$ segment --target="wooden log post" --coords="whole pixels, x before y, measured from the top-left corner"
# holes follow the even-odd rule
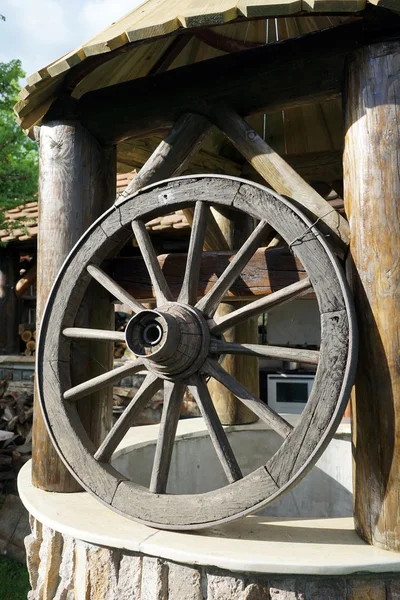
[[[18,270],[18,254],[12,250],[9,246],[5,247],[0,247],[0,355],[19,353],[18,323],[19,311],[19,301],[15,294],[15,286],[19,277]]]
[[[334,249],[340,256],[344,256],[349,242],[349,227],[345,219],[315,190],[280,156],[233,110],[225,106],[221,107],[215,106],[213,112],[212,118],[214,122],[226,135],[252,166],[267,182],[278,193],[289,196],[299,204],[301,209],[307,213],[311,220],[318,218],[321,229],[328,237],[330,243]]]
[[[354,265],[351,275],[360,328],[360,350],[357,375],[352,397],[353,435],[355,471],[354,476],[354,504],[356,529],[362,538],[373,545],[393,551],[400,551],[399,491],[400,487],[400,336],[400,135],[399,131],[400,67],[400,41],[387,41],[361,49],[349,60],[345,101],[346,121],[346,134],[344,160],[345,205],[351,228],[351,254]]]
[[[237,399],[237,397],[218,381],[212,378],[208,384],[209,391],[221,422],[225,425],[236,425],[255,422],[259,419],[250,409]],[[251,217],[241,214],[236,220],[233,212],[228,213],[214,210],[215,219],[230,249],[239,249],[242,243],[244,243],[254,229],[254,221]],[[225,356],[223,364],[224,369],[255,395],[259,397],[259,362],[257,358],[246,356],[232,355]],[[253,317],[226,331],[224,336],[227,342],[250,343],[258,344],[258,317]],[[224,317],[238,308],[238,303],[224,302],[217,308],[216,317]]]
[[[98,216],[114,202],[116,193],[115,149],[104,150],[82,126],[72,121],[53,121],[42,125],[40,131],[39,221],[37,291],[37,322],[38,330],[49,292],[56,276],[65,258],[77,240]],[[80,489],[61,461],[47,433],[36,394],[33,427],[32,478],[35,486],[49,491],[72,492]],[[112,393],[110,389],[92,395],[85,404],[85,413],[81,415],[85,426],[94,442],[99,443],[111,425],[112,415]],[[112,346],[94,342],[91,346],[76,345],[72,348],[75,380],[79,382],[84,370],[86,379],[89,373],[96,375],[112,367]],[[86,298],[80,319],[90,319],[94,326],[105,329],[110,327],[113,309],[109,299],[104,295],[99,285],[94,282]],[[91,301],[95,296],[97,305]]]

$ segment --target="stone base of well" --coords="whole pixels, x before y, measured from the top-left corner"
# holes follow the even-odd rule
[[[307,600],[400,600],[400,555],[369,546],[356,535],[349,507],[351,503],[351,447],[348,431],[339,432],[315,467],[294,490],[259,513],[228,523],[193,532],[178,532],[157,530],[130,520],[110,510],[86,492],[67,494],[43,492],[31,484],[31,466],[28,462],[20,471],[18,483],[20,496],[31,517],[32,534],[25,539],[32,587],[29,600]],[[193,470],[190,483],[197,493],[204,492],[206,483],[201,477],[202,468],[193,469],[193,459],[201,467],[205,461],[214,486],[219,487],[218,473],[211,470],[212,458],[206,445],[207,431],[201,419],[193,419],[179,423],[175,456],[171,471],[171,493],[186,493],[178,486],[186,482]],[[159,426],[132,428],[113,457],[113,464],[121,473],[139,478],[139,483],[147,486]],[[246,455],[261,460],[261,450],[273,451],[274,436],[258,424],[249,427],[227,428],[227,433],[243,465]]]
[[[95,545],[58,532],[31,518],[32,534],[26,538],[27,557],[32,589],[27,600],[53,599],[58,600],[396,600],[400,599],[400,574],[364,574],[356,576],[325,576],[239,573],[208,566],[199,566],[184,564],[135,552]]]

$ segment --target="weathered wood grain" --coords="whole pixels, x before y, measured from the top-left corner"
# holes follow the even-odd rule
[[[301,262],[285,247],[271,249],[263,248],[258,249],[241,272],[239,278],[232,284],[228,293],[224,295],[224,300],[249,300],[282,290],[287,286],[296,284],[305,281],[307,275]],[[153,299],[152,285],[144,261],[140,258],[117,258],[112,261],[110,268],[113,277],[118,283],[122,287],[138,299],[144,301]],[[236,253],[232,252],[217,252],[203,253],[201,262],[197,297],[201,298],[210,291]],[[174,298],[178,298],[181,287],[187,260],[187,254],[172,254],[158,256],[158,260],[168,284]]]
[[[166,492],[174,443],[182,404],[185,387],[182,382],[173,383],[168,381],[164,381],[164,401],[159,432],[154,459],[150,484],[149,488],[151,492],[160,494]]]
[[[80,328],[75,327],[64,329],[62,333],[66,337],[74,339],[90,339],[102,341],[124,341],[125,337],[124,332],[115,331],[109,330],[104,330],[85,328]]]
[[[42,331],[38,346],[38,382],[45,417],[52,437],[69,468],[86,488],[116,510],[145,523],[173,529],[192,529],[226,521],[257,509],[281,495],[308,471],[322,453],[341,418],[352,383],[354,364],[354,316],[345,280],[335,257],[319,231],[287,200],[256,184],[219,177],[198,177],[162,183],[144,191],[112,208],[83,236],[75,250],[67,259],[51,293],[48,308],[42,319]],[[62,400],[64,393],[72,388],[70,362],[70,342],[61,332],[73,326],[86,290],[92,281],[87,269],[88,264],[102,265],[107,257],[114,254],[126,226],[133,220],[151,218],[161,211],[170,212],[175,206],[187,206],[197,201],[216,204],[219,208],[232,207],[260,220],[265,219],[289,243],[301,261],[314,288],[322,315],[322,341],[316,380],[310,400],[310,407],[304,410],[299,424],[294,429],[224,371],[218,363],[207,359],[203,369],[215,375],[243,401],[280,431],[285,438],[277,454],[263,467],[224,488],[205,494],[184,496],[154,493],[125,479],[109,466],[94,459],[96,448],[85,431],[76,409],[76,403]],[[172,303],[167,309],[168,314],[177,307]]]
[[[114,143],[133,136],[138,136],[170,126],[186,111],[207,115],[208,109],[217,103],[224,102],[243,115],[259,112],[270,112],[304,104],[315,103],[339,97],[342,90],[342,78],[345,55],[358,47],[362,39],[362,23],[351,24],[272,44],[183,67],[145,79],[139,79],[87,93],[79,100],[79,113],[84,124],[100,140],[107,143]]]
[[[349,269],[359,321],[360,333],[360,356],[352,400],[353,442],[355,465],[354,486],[356,531],[369,543],[396,552],[400,552],[399,513],[398,493],[400,482],[400,439],[398,425],[400,410],[400,374],[399,367],[400,345],[400,271],[399,267],[400,247],[400,136],[399,132],[400,64],[400,41],[374,44],[358,52],[351,59],[348,65],[345,108],[346,126],[344,161],[345,204],[351,227],[351,257],[353,262]]]
[[[132,221],[132,229],[141,252],[145,263],[148,270],[156,298],[157,306],[163,305],[174,299],[159,264],[151,239],[143,221]]]
[[[138,359],[137,360],[129,361],[121,366],[101,374],[91,379],[88,379],[81,383],[65,391],[64,395],[64,399],[68,401],[76,401],[87,396],[96,391],[104,388],[128,376],[136,373],[143,368],[142,360]]]
[[[178,298],[178,302],[189,304],[193,306],[197,300],[201,262],[209,212],[209,206],[201,202],[197,202],[194,214],[193,221],[191,224],[192,229],[186,263],[185,272],[180,293]]]
[[[252,317],[257,316],[262,313],[266,312],[274,307],[279,306],[309,292],[312,288],[309,278],[307,278],[295,283],[287,286],[280,290],[275,292],[264,298],[252,302],[223,317],[214,317],[214,323],[210,321],[210,330],[213,335],[218,335],[233,326]]]
[[[229,264],[208,293],[196,304],[196,308],[201,311],[207,316],[212,318],[219,304],[233,283],[241,273],[248,262],[259,246],[269,235],[273,234],[273,230],[266,221],[261,221],[248,239],[237,252]]]
[[[233,354],[255,356],[261,358],[263,357],[268,358],[299,362],[309,364],[318,364],[319,358],[319,352],[310,350],[295,348],[288,348],[284,347],[254,344],[244,344],[211,340],[210,352],[214,354]]]
[[[229,484],[242,478],[241,471],[215,408],[205,381],[201,375],[191,377],[188,387],[196,401],[207,427],[212,442],[226,476]]]
[[[228,137],[236,147],[257,171],[278,193],[286,195],[295,200],[311,214],[314,221],[319,218],[323,233],[329,235],[329,239],[336,251],[343,256],[349,241],[349,227],[347,221],[331,207],[327,201],[321,196],[277,153],[248,125],[236,112],[223,105],[220,109],[215,108],[212,117],[214,122]]]
[[[146,404],[162,386],[162,380],[155,374],[149,372],[138,391],[125,410],[119,418],[99,447],[94,456],[98,462],[108,462],[115,450],[126,434],[133,425],[136,417]]]
[[[127,304],[135,313],[144,310],[144,306],[138,302],[115,282],[103,271],[95,265],[88,265],[87,269],[91,276],[101,285],[114,297],[119,300],[123,304]]]
[[[292,426],[270,408],[265,403],[255,396],[234,378],[229,374],[214,360],[207,360],[201,369],[207,374],[214,378],[226,387],[242,402],[262,420],[268,424],[285,439],[292,431]]]
[[[219,418],[223,425],[235,425],[255,422],[258,418],[224,386],[211,377],[207,385]],[[238,250],[253,232],[255,227],[255,220],[251,217],[242,213],[219,207],[213,207],[211,211],[230,250]],[[236,355],[225,356],[224,368],[253,393],[257,396],[259,395],[259,368],[258,359]],[[225,332],[225,339],[258,343],[258,318],[250,318]],[[222,302],[218,307],[214,316],[223,316],[231,313],[239,306],[231,302]],[[261,243],[265,244],[266,240]]]
[[[103,150],[92,136],[80,125],[72,121],[60,122],[45,123],[40,130],[40,176],[39,183],[40,213],[38,245],[37,292],[37,321],[39,329],[46,302],[55,278],[66,256],[93,220],[112,204],[115,198],[115,150]],[[63,465],[47,433],[36,394],[35,396],[32,457],[33,463],[32,476],[34,485],[46,490],[63,492],[74,491],[80,488]],[[85,408],[87,424],[94,439],[102,437],[111,424],[112,393],[108,390],[92,397]],[[95,374],[99,364],[87,359],[93,354],[102,365],[112,366],[112,354],[110,345],[105,344],[98,348],[91,347],[85,349],[81,347],[76,349],[76,365],[85,365],[85,375]],[[98,326],[110,326],[112,308],[102,306],[102,293],[96,292],[100,315],[93,306],[92,300],[88,295],[86,319],[92,307],[94,320]]]

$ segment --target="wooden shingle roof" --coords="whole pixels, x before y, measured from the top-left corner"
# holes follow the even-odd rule
[[[197,0],[149,0],[79,47],[51,63],[28,78],[28,84],[21,92],[16,111],[21,126],[27,130],[40,121],[56,98],[66,92],[77,98],[89,91],[148,75],[164,69],[163,62],[166,52],[176,57],[165,67],[169,69],[218,56],[224,53],[202,42],[199,30],[211,28],[231,41],[239,40],[249,45],[269,42],[336,25],[343,21],[344,17],[363,11],[369,3],[398,11],[398,0],[209,0],[201,2]],[[186,33],[188,38],[178,40],[177,35]],[[282,17],[277,25],[274,17]]]

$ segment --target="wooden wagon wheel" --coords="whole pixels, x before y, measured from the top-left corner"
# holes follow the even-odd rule
[[[117,512],[159,528],[194,529],[226,521],[258,509],[292,487],[315,463],[330,440],[342,416],[352,383],[355,364],[356,329],[351,300],[340,266],[320,233],[293,204],[265,187],[235,178],[208,175],[176,178],[151,186],[118,203],[101,217],[79,241],[65,262],[51,293],[42,321],[38,352],[38,384],[42,407],[50,434],[63,460],[82,486]],[[74,327],[76,316],[88,285],[93,278],[120,301],[129,305],[134,313],[126,331],[126,343],[138,358],[79,385],[71,384],[71,339],[120,340],[121,333]],[[225,371],[217,357],[227,353],[249,353],[255,356],[271,356],[318,364],[315,382],[308,402],[297,425],[293,427]],[[204,494],[178,495],[166,493],[167,479],[182,398],[187,385],[198,403],[228,482],[227,486]],[[301,295],[312,287],[316,295],[321,315],[322,336],[320,352],[293,349],[225,343],[221,334],[232,325]],[[220,302],[254,253],[268,238],[275,229],[291,246],[306,270],[308,278],[254,301],[223,318],[213,318]],[[219,381],[279,434],[283,440],[281,446],[265,465],[244,477],[214,408],[205,382],[210,375]],[[209,292],[198,301],[197,292],[201,257],[210,205],[230,207],[255,217],[260,222]],[[164,389],[164,406],[149,490],[128,480],[110,465],[111,455],[131,426],[141,408],[163,385]],[[145,225],[146,221],[165,213],[194,206],[195,210],[184,280],[178,299],[174,300],[159,264]],[[93,392],[144,368],[148,373],[136,396],[98,448],[91,442],[80,421],[76,406]],[[101,267],[104,260],[115,253],[132,234],[132,228],[148,269],[157,302],[157,310],[149,310],[119,286]]]

